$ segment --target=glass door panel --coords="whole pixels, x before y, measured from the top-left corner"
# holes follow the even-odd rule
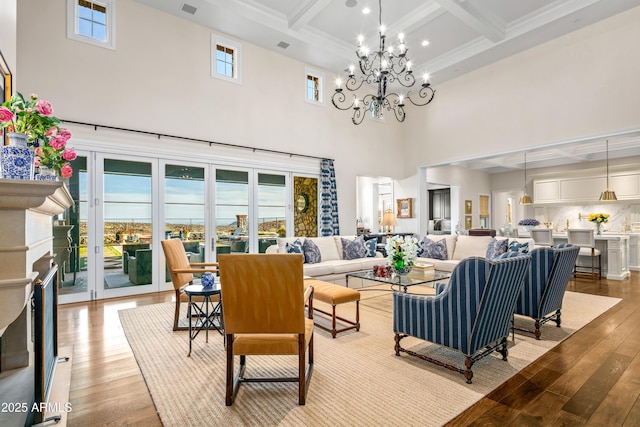
[[[258,253],[265,253],[268,246],[276,244],[277,236],[286,236],[286,216],[287,194],[286,177],[281,175],[262,173],[257,173],[257,199],[258,235]]]
[[[205,255],[206,251],[205,242],[205,168],[166,164],[164,182],[164,204],[165,216],[164,239],[177,238],[182,240],[190,262],[205,262]],[[165,282],[171,282],[170,275],[166,272]]]
[[[248,171],[217,169],[215,173],[215,196],[216,260],[218,254],[233,253],[245,253],[249,251],[249,227],[250,223],[249,212],[250,188]]]
[[[111,159],[104,159],[102,216],[103,220],[103,244],[102,249],[103,273],[103,287],[105,294],[120,295],[139,293],[146,291],[138,288],[130,292],[122,292],[122,289],[147,285],[151,288],[153,271],[152,236],[153,207],[152,198],[152,163],[148,162]]]
[[[70,162],[74,172],[67,185],[68,189],[73,200],[73,205],[55,219],[53,224],[54,236],[54,251],[59,268],[59,295],[60,303],[66,303],[90,300],[95,289],[93,282],[89,280],[88,267],[88,227],[90,223],[89,208],[89,190],[88,157],[80,154],[74,161]]]

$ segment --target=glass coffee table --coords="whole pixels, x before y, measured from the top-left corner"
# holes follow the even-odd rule
[[[434,274],[426,275],[422,277],[418,275],[413,275],[409,274],[405,275],[398,275],[393,273],[391,277],[384,277],[376,276],[372,270],[345,274],[346,276],[346,287],[349,287],[349,278],[356,278],[381,283],[385,283],[390,285],[391,291],[400,290],[407,292],[408,288],[412,286],[433,283],[433,287],[436,282],[448,279],[450,278],[451,274],[450,272],[438,271],[434,271]],[[361,291],[368,289],[359,289]]]

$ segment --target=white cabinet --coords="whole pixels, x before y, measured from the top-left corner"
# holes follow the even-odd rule
[[[607,185],[607,179],[605,174],[598,176],[579,176],[538,179],[534,179],[533,184],[533,198],[535,204],[556,203],[591,202],[597,202],[602,191],[604,191]],[[625,172],[610,173],[609,184],[611,190],[615,191],[618,200],[640,200],[640,171],[629,171]]]
[[[612,174],[610,177],[610,183],[611,189],[615,191],[616,195],[619,200],[636,199],[640,198],[640,173],[632,172],[627,173],[622,173]]]
[[[606,179],[603,175],[602,177],[592,177],[570,178],[562,179],[559,181],[560,193],[560,200],[563,201],[577,202],[588,201],[596,201],[600,198],[600,193],[606,188]]]
[[[534,189],[533,193],[534,197],[534,203],[550,203],[559,202],[559,180],[534,180]]]

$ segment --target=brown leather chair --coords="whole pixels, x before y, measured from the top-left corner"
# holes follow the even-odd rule
[[[176,301],[173,328],[174,331],[181,330],[187,330],[188,326],[178,327],[181,303],[188,302],[188,298],[182,289],[188,285],[193,284],[194,278],[194,274],[209,272],[216,273],[218,264],[216,263],[190,263],[183,244],[180,239],[170,239],[161,241],[167,264],[174,287]],[[212,300],[216,300],[215,296]]]
[[[226,406],[232,405],[241,382],[298,382],[299,405],[304,405],[313,367],[313,336],[314,326],[312,317],[313,309],[312,305],[313,287],[304,290],[302,255],[296,254],[219,254],[222,307],[225,329],[226,363]],[[298,377],[285,377],[249,378],[245,377],[246,357],[252,355],[298,355]],[[234,355],[240,355],[240,365],[234,377]],[[308,317],[305,317],[305,301],[308,305]],[[305,367],[305,355],[308,355],[308,363]]]

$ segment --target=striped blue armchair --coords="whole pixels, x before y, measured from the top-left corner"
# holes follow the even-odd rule
[[[535,331],[521,328],[515,328],[519,330],[534,333],[537,340],[541,335],[540,327],[545,323],[551,320],[555,321],[557,327],[560,327],[562,302],[568,282],[572,276],[574,267],[580,250],[578,246],[563,244],[553,248],[538,248],[530,251],[531,261],[531,267],[529,272],[525,277],[525,283],[516,306],[515,314],[531,317],[535,322]]]
[[[478,360],[496,350],[502,354],[503,360],[507,360],[507,339],[517,298],[521,291],[524,278],[530,264],[530,256],[523,254],[519,256],[493,261],[478,257],[472,257],[462,260],[455,268],[448,284],[438,283],[435,296],[428,296],[394,292],[394,318],[395,352],[398,357],[403,352],[463,374],[468,384],[472,382],[473,373],[471,367]],[[464,368],[457,367],[401,347],[401,340],[408,336],[412,336],[460,351],[466,356]]]

